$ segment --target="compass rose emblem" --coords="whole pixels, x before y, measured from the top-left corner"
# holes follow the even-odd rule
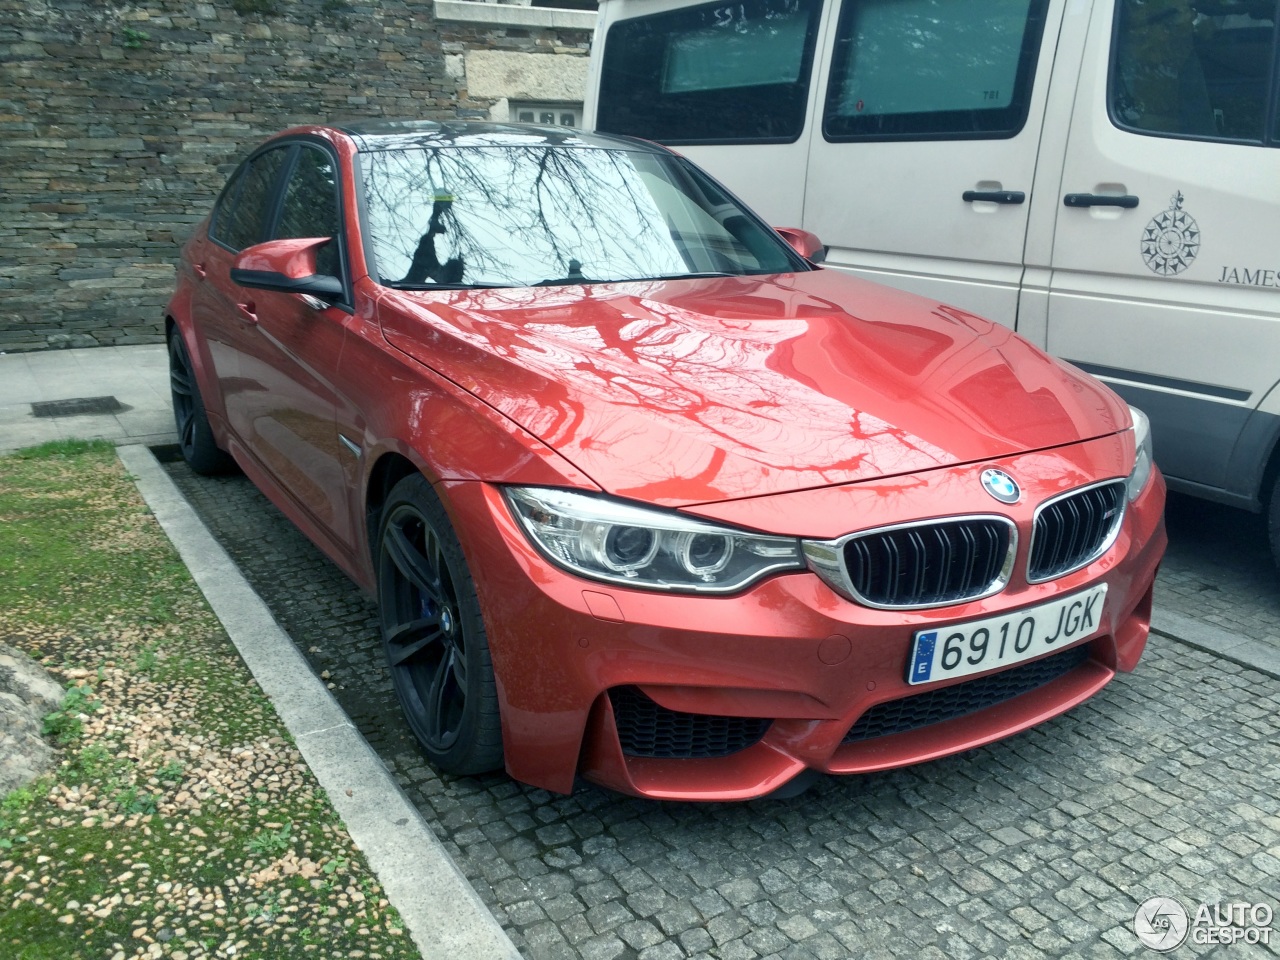
[[[1146,264],[1152,272],[1162,276],[1174,276],[1186,270],[1197,257],[1200,246],[1200,232],[1197,222],[1183,208],[1184,196],[1180,191],[1171,198],[1170,207],[1157,215],[1145,227],[1141,243],[1141,253]]]

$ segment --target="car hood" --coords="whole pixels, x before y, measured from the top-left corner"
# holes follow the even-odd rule
[[[1004,457],[1114,433],[1129,426],[1128,412],[1116,396],[1090,377],[1045,355],[1003,327],[951,308],[829,270],[784,275],[428,293],[387,292],[378,312],[388,342],[490,404],[568,459],[608,493],[677,507],[840,484]]]

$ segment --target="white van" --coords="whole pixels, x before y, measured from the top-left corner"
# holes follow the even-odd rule
[[[827,263],[994,319],[1104,380],[1152,419],[1158,461],[1173,488],[1255,511],[1268,509],[1273,549],[1280,560],[1280,68],[1275,0],[738,0],[700,4],[680,0],[603,0],[593,55],[584,125],[670,144],[707,169],[774,223],[807,228],[828,244]]]

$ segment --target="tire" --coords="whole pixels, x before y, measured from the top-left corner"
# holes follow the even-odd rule
[[[180,333],[175,328],[169,336],[169,359],[171,395],[179,444],[185,462],[198,474],[211,475],[225,473],[234,469],[234,460],[217,446],[209,424],[194,371]]]
[[[395,484],[382,512],[376,558],[378,599],[384,648],[394,687],[410,728],[434,767],[454,775],[471,775],[499,769],[504,764],[499,710],[490,654],[474,584],[444,508],[425,479],[416,473]]]

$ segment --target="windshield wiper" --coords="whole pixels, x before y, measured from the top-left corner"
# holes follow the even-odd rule
[[[630,283],[663,280],[698,279],[736,277],[744,276],[747,274],[708,271],[710,272],[689,272],[637,277],[616,278],[609,280],[603,280],[579,276],[547,279],[536,282],[532,286],[544,286],[578,284],[615,283]]]
[[[743,276],[747,274],[713,271],[704,272],[690,272],[676,273],[637,278],[637,280],[669,280],[738,277]]]
[[[491,289],[509,289],[513,285],[507,284],[463,283],[417,283],[390,281],[384,281],[384,285],[399,290],[421,291],[436,290],[468,290]]]
[[[607,282],[579,275],[573,276],[546,279],[534,282],[531,286],[537,287],[561,285],[588,284]]]

